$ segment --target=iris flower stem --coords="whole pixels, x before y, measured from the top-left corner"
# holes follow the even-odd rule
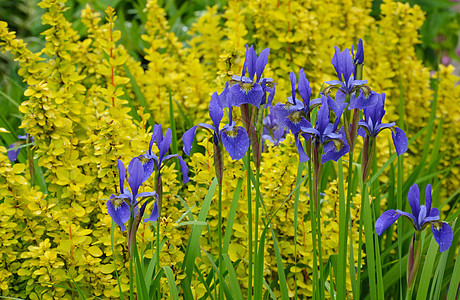
[[[316,237],[316,218],[314,212],[314,203],[316,198],[313,186],[313,182],[311,176],[312,165],[310,160],[308,161],[309,175],[309,181],[310,199],[311,197],[310,206],[310,214],[311,228],[312,232],[311,233],[313,249],[313,271],[312,269],[313,277],[313,299],[319,299],[319,290],[317,266]]]
[[[250,160],[251,152],[251,148],[249,145],[246,156],[247,162],[247,191],[248,213],[248,248],[249,254],[248,261],[248,295],[247,299],[250,300],[252,299],[252,279],[253,259],[252,255],[253,247],[252,219],[252,211],[251,192],[251,188],[250,169],[249,171],[250,166],[251,158]]]
[[[220,182],[218,186],[219,186],[218,203],[218,235],[219,255],[218,259],[219,277],[219,299],[223,299],[223,274],[224,268],[223,270],[222,253],[222,183]]]
[[[314,268],[313,272],[316,273],[318,272],[318,263],[319,265],[320,277],[318,281],[318,286],[317,287],[319,291],[320,299],[324,298],[323,279],[324,281],[323,275],[322,256],[321,249],[322,251],[321,240],[321,221],[319,208],[319,194],[321,183],[322,169],[322,165],[319,160],[319,145],[314,145],[314,151],[313,158],[314,162],[313,177],[314,182],[313,185],[313,201],[312,220],[315,220],[314,225],[312,221],[312,227],[313,231],[312,237],[313,245],[314,249],[318,251],[318,260],[317,264],[314,264]]]
[[[295,191],[294,210],[294,247],[295,275],[294,274],[295,281],[295,298],[296,300],[298,296],[297,293],[297,241],[298,211],[299,201],[300,191],[300,187]],[[304,163],[303,163],[299,161],[296,179],[296,185],[297,187],[302,179],[302,174]]]
[[[155,186],[157,190],[158,198],[158,209],[159,207],[158,213],[159,213],[156,226],[156,245],[157,249],[156,254],[156,271],[159,272],[160,270],[160,228],[161,212],[162,198],[163,194],[161,190],[161,192],[159,192],[159,186],[157,185],[161,184],[160,180],[160,175],[159,171],[156,171],[155,176]],[[158,287],[157,294],[157,299],[160,299],[161,295],[160,289]]]
[[[130,249],[128,249],[129,255],[129,275],[130,281],[129,279],[130,285],[130,299],[132,300],[136,299],[134,297],[134,281],[133,262],[133,255],[131,255]],[[128,236],[129,236],[133,226],[134,216],[134,211],[135,210],[131,209],[131,217],[128,224]],[[136,242],[134,238],[131,245],[131,247],[137,246],[135,244]]]

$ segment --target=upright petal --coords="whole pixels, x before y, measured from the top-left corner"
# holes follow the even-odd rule
[[[129,185],[131,189],[133,197],[133,201],[132,205],[135,205],[135,200],[138,193],[139,188],[142,184],[144,176],[144,172],[142,164],[137,156],[130,161],[128,168],[129,175],[128,180]]]
[[[363,43],[362,39],[359,39],[357,50],[357,51],[354,63],[357,64],[363,64],[364,58]]]
[[[299,69],[299,77],[298,90],[301,97],[305,105],[305,108],[308,109],[311,96],[311,90],[308,79],[306,77],[303,69]]]
[[[117,161],[119,177],[120,191],[120,193],[122,193],[124,189],[124,185],[126,174],[126,172],[125,167],[123,163],[119,158]]]
[[[251,44],[251,47],[247,50],[246,57],[248,60],[247,64],[246,61],[245,59],[246,66],[247,65],[249,78],[253,81],[256,70],[257,59],[257,55],[255,51],[253,46]]]
[[[412,210],[412,213],[416,220],[418,219],[419,214],[420,210],[420,206],[419,201],[420,195],[419,188],[417,184],[413,184],[410,188],[408,194],[408,200]]]
[[[395,148],[398,156],[405,153],[407,151],[408,147],[408,140],[406,135],[404,131],[397,127],[394,127],[394,130],[392,130],[392,136]]]
[[[185,153],[188,155],[190,155],[190,153],[195,137],[196,130],[198,126],[194,126],[185,132],[182,138],[183,144],[184,144],[183,149],[184,153]]]
[[[170,128],[168,128],[163,139],[159,145],[158,146],[160,154],[159,157],[160,165],[163,160],[164,157],[168,151],[172,141],[172,132]]]
[[[157,137],[159,132],[160,132],[160,137],[162,134],[162,130],[161,125],[159,125],[155,124],[154,127],[151,139],[149,145],[148,154],[150,155],[152,154],[151,149]]]
[[[224,114],[223,111],[222,107],[220,106],[220,102],[219,95],[215,92],[214,92],[211,98],[211,100],[209,106],[209,114],[214,125],[215,129],[215,131],[219,131],[219,126]]]
[[[425,204],[427,208],[427,214],[428,216],[431,215],[431,207],[432,199],[431,188],[431,184],[427,184],[425,192]]]
[[[125,231],[127,226],[123,225],[129,220],[131,213],[130,214],[130,209],[127,203],[122,201],[116,208],[112,202],[112,200],[108,200],[107,203],[106,203],[109,215],[110,215],[115,223],[120,226],[121,231]],[[116,201],[119,199],[115,200]]]
[[[257,78],[256,82],[259,82],[266,65],[268,60],[268,56],[270,51],[270,48],[266,48],[260,52],[259,56],[257,59],[256,64],[256,68]]]
[[[295,106],[296,103],[295,94],[296,94],[295,92],[296,86],[296,76],[294,72],[292,72],[290,73],[291,89],[292,100]]]
[[[330,112],[329,111],[329,107],[327,103],[327,97],[323,95],[321,97],[322,102],[320,107],[317,113],[317,119],[315,128],[321,133],[324,131],[329,123]]]
[[[380,236],[383,232],[395,222],[401,215],[394,210],[392,209],[386,211],[376,220],[375,227],[376,233]]]
[[[249,146],[249,139],[248,135],[246,131],[243,127],[226,125],[221,132],[221,139],[226,150],[234,161],[243,158],[246,153]]]
[[[183,177],[183,183],[185,183],[189,181],[188,172],[189,171],[188,167],[182,157],[178,154],[173,154],[166,156],[164,159],[165,161],[171,159],[171,158],[176,157],[179,161]]]
[[[449,249],[452,243],[453,237],[453,233],[452,229],[447,223],[443,222],[433,222],[431,225],[432,230],[435,240],[438,244],[440,249],[440,252],[443,252]]]

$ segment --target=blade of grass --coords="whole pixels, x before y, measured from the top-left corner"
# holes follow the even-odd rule
[[[243,178],[240,178],[237,183],[233,196],[232,202],[228,216],[227,221],[226,231],[224,236],[223,249],[222,248],[223,253],[228,253],[229,246],[231,237],[232,235],[234,219],[235,219],[236,211],[238,206],[238,202],[243,182]]]
[[[417,291],[417,295],[416,300],[424,300],[429,298],[427,294],[434,264],[437,256],[438,248],[436,241],[432,239],[429,246],[427,254],[423,262],[423,266],[421,276],[419,281],[420,283]]]
[[[170,293],[170,299],[175,300],[179,300],[177,288],[175,282],[174,275],[171,268],[168,266],[164,266],[163,269],[167,279]]]
[[[227,253],[223,253],[223,258],[225,266],[228,271],[229,279],[229,286],[232,292],[236,299],[243,299],[243,295],[240,288],[238,281],[238,278],[236,274],[235,270],[228,254]]]
[[[118,274],[116,261],[115,256],[114,239],[115,227],[115,223],[112,219],[111,232],[111,243],[113,259],[113,262],[115,266],[115,272],[118,284],[119,291],[120,295],[120,299],[122,300],[124,299],[123,294],[121,287],[119,275]]]

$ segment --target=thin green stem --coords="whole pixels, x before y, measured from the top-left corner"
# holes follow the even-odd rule
[[[219,255],[218,259],[219,277],[219,299],[223,299],[223,273],[224,267],[223,269],[222,252],[222,185],[220,182],[219,187],[218,202],[218,235]]]
[[[131,252],[131,248],[135,246],[136,245],[131,243],[134,243],[135,243],[135,239],[131,242],[130,248],[129,246],[128,248],[129,256],[129,275],[130,281],[129,279],[130,289],[130,300],[134,300],[134,281],[133,262],[133,256]],[[128,228],[128,238],[129,238],[133,225],[134,215],[134,211],[135,210],[131,209],[131,217],[129,221]]]
[[[295,271],[294,275],[295,281],[295,298],[296,300],[298,296],[297,293],[297,237],[298,215],[299,199],[300,193],[300,187],[295,191],[294,210],[294,247],[295,253],[294,257],[295,263]],[[296,180],[296,185],[297,187],[300,183],[302,175],[303,165],[304,164],[299,161]]]
[[[250,167],[251,158],[250,160],[251,152],[250,147],[249,147],[246,155],[247,163],[247,192],[248,214],[248,249],[249,253],[248,262],[248,295],[247,299],[250,300],[252,299],[252,282],[253,260],[252,254],[253,249],[253,245],[252,241],[253,237],[252,228],[252,209],[251,194],[252,188],[251,190]]]

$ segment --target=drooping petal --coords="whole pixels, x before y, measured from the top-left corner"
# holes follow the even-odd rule
[[[178,159],[181,168],[183,180],[183,183],[185,183],[189,181],[188,172],[189,171],[188,167],[182,157],[178,154],[173,154],[166,156],[164,159],[165,161],[170,159],[174,157]]]
[[[427,208],[428,216],[431,215],[431,207],[432,199],[431,188],[431,184],[427,184],[425,192],[425,204]]]
[[[142,184],[144,176],[144,170],[142,164],[137,156],[130,161],[128,168],[129,175],[128,180],[129,185],[131,189],[133,197],[133,201],[135,200],[138,193],[139,188]],[[135,204],[134,202],[133,205]]]
[[[324,147],[324,153],[321,158],[321,164],[323,164],[330,160],[338,161],[338,159],[344,155],[349,152],[350,147],[349,146],[344,139],[340,139],[340,142],[338,139],[334,139],[327,143]]]
[[[375,228],[376,232],[379,236],[389,227],[402,215],[398,213],[395,210],[391,209],[386,211],[376,220],[375,224]]]
[[[417,219],[418,219],[419,214],[420,210],[420,206],[419,201],[420,195],[419,188],[417,184],[413,184],[410,188],[408,194],[408,200],[411,207],[413,216]]]
[[[211,100],[209,106],[209,114],[216,130],[217,132],[219,129],[220,123],[224,115],[222,107],[220,106],[220,102],[219,95],[215,91],[212,95]]]
[[[116,208],[112,202],[112,200],[108,200],[107,203],[106,203],[109,215],[110,215],[115,223],[120,226],[121,231],[125,231],[127,226],[123,225],[129,220],[131,213],[130,214],[130,209],[127,203],[122,201]]]
[[[144,175],[143,182],[144,182],[149,179],[152,173],[153,173],[155,164],[153,159],[148,159],[148,161],[147,162],[142,164],[143,166],[144,171]]]
[[[198,126],[194,126],[185,132],[182,138],[183,144],[184,144],[183,149],[184,153],[185,153],[188,155],[190,155],[190,153],[195,137],[196,130]]]
[[[354,100],[355,101],[350,101],[349,110],[354,109],[362,109],[376,105],[378,101],[379,95],[373,91],[371,91],[369,95],[366,96],[362,90],[361,90],[357,98],[352,100]]]
[[[155,200],[153,208],[151,213],[149,217],[144,219],[144,222],[146,222],[150,221],[155,222],[157,221],[159,217],[159,213],[158,202],[159,201]]]
[[[398,156],[405,153],[407,151],[408,147],[408,140],[406,135],[404,131],[397,127],[395,127],[393,132],[393,129],[392,132],[392,136],[395,148]]]
[[[305,162],[309,160],[309,158],[305,152],[303,148],[302,141],[301,143],[300,136],[302,136],[298,133],[296,133],[295,136],[295,143],[298,151],[299,159],[300,162]]]
[[[246,104],[247,103],[252,104],[257,107],[259,107],[264,94],[262,87],[258,83],[248,82],[240,82],[229,87],[232,94],[233,104],[234,106],[238,107],[242,104]]]
[[[11,162],[15,162],[16,161],[20,151],[20,148],[16,148],[18,149],[10,150],[7,153],[8,158]],[[19,146],[22,142],[16,142],[10,145],[9,145],[8,149],[11,149]]]
[[[268,56],[270,51],[270,48],[266,48],[260,52],[259,56],[256,61],[256,68],[257,80],[255,81],[259,82],[266,65],[268,60]]]
[[[156,192],[142,192],[137,195],[137,198],[141,198],[154,197],[158,198],[158,196]]]
[[[376,126],[374,126],[374,128],[372,132],[373,137],[376,137],[382,130],[387,129],[394,129],[392,128],[396,125],[395,124],[394,122],[390,123],[383,123],[379,124]],[[372,118],[369,118],[369,123],[374,120]]]
[[[299,69],[299,77],[298,90],[301,97],[304,102],[305,106],[306,108],[307,106],[308,109],[311,96],[311,90],[308,79],[306,77],[303,69]]]
[[[434,221],[431,225],[432,230],[435,240],[438,244],[440,249],[440,252],[443,252],[449,249],[452,243],[453,237],[453,233],[452,229],[447,223],[443,222],[438,222],[434,223]]]
[[[243,127],[226,125],[221,131],[221,139],[224,146],[226,150],[230,156],[233,160],[238,160],[244,157],[249,146],[249,139],[248,135],[246,131]]]
[[[416,218],[412,214],[402,211],[398,209],[397,208],[396,212],[407,218],[412,221],[414,228],[419,229],[416,228],[417,222]]]

